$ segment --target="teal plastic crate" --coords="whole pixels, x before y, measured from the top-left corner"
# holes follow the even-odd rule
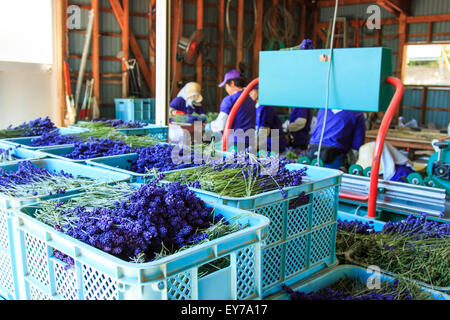
[[[45,146],[32,146],[32,140],[40,136],[35,136],[33,137],[21,137],[1,140],[1,142],[21,147],[26,149],[38,151],[41,150],[45,150],[57,147],[66,146],[70,146],[74,144],[59,145]],[[89,131],[89,129],[83,128],[71,128],[61,127],[57,130],[63,135],[75,135],[75,134]]]
[[[371,272],[366,268],[350,265],[341,265],[328,269],[324,270],[310,277],[290,286],[293,290],[307,293],[316,292],[332,285],[341,279],[349,278],[352,279],[356,279],[364,283],[366,283],[369,277],[378,276],[381,282],[387,281],[392,282],[394,278],[381,272],[377,274]],[[444,293],[434,290],[428,288],[422,287],[422,290],[430,293],[433,300],[450,300],[450,296]],[[288,300],[289,296],[285,292],[280,292],[267,298],[271,300]]]
[[[9,152],[12,157],[13,155],[13,160],[9,161],[1,162],[0,163],[1,164],[9,163],[24,160],[29,160],[40,159],[45,157],[45,155],[38,151],[35,151],[20,147],[6,143],[4,143],[0,141],[0,149],[6,150],[10,150]]]
[[[14,217],[19,240],[17,255],[23,267],[19,276],[24,282],[24,295],[20,298],[28,300],[56,299],[75,300],[102,300],[106,299],[129,300],[210,300],[261,299],[262,291],[259,271],[261,246],[266,234],[264,230],[269,223],[268,219],[259,215],[249,215],[246,211],[219,205],[214,208],[216,214],[220,213],[228,219],[241,215],[238,221],[243,224],[248,223],[248,227],[220,238],[204,243],[152,262],[138,264],[125,261],[57,231],[53,228],[34,219],[35,206],[24,207],[17,211]],[[198,272],[201,266],[223,257],[230,257],[230,265],[200,278]],[[75,261],[75,267],[67,268],[66,264],[52,255],[55,249],[72,257]]]
[[[168,137],[168,126],[159,125],[153,124],[148,124],[144,127],[140,128],[130,128],[116,129],[117,131],[127,135],[147,135],[152,137],[163,141],[167,141]]]
[[[373,222],[374,230],[377,232],[381,231],[383,227],[386,222],[380,221],[365,217],[358,216],[354,214],[351,214],[343,212],[338,212],[338,219],[352,221]],[[419,281],[417,281],[410,279],[415,282],[422,287],[446,293],[446,294],[450,294],[450,286],[444,287],[433,286],[432,284],[426,283]],[[351,259],[351,255],[347,253],[347,257],[352,263],[361,266],[366,267],[368,266],[358,262]],[[383,270],[383,274],[384,273],[391,276],[395,276],[397,275],[386,270]],[[447,221],[432,219],[433,221],[442,222],[447,222]]]
[[[17,272],[18,266],[15,259],[15,245],[17,239],[14,239],[12,220],[14,209],[34,203],[41,199],[59,198],[65,195],[45,195],[38,197],[17,198],[1,193],[0,194],[0,294],[8,299],[19,299],[19,290],[17,278]],[[110,183],[122,181],[129,181],[131,177],[125,174],[79,164],[53,159],[40,159],[38,160],[29,160],[34,164],[54,172],[59,172],[62,170],[75,176],[79,176],[91,178],[99,182],[97,184],[106,183]],[[0,168],[8,171],[17,169],[18,162],[0,165]],[[74,194],[84,191],[82,187],[66,191],[66,195]]]
[[[288,197],[284,198],[279,190],[270,191],[249,197],[221,197],[215,193],[194,188],[190,188],[201,198],[206,202],[213,204],[221,204],[246,210],[265,216],[270,219],[271,223],[268,228],[268,235],[262,253],[263,258],[262,269],[263,297],[267,296],[279,290],[279,286],[283,283],[288,285],[320,270],[336,264],[335,246],[337,223],[338,193],[343,173],[337,170],[307,166],[307,174],[302,185],[284,188]],[[309,204],[296,207],[295,201],[304,192],[309,198]],[[298,164],[290,164],[285,167],[289,170],[299,170],[306,166]]]
[[[155,123],[155,117],[156,113],[155,104],[155,99],[151,98],[144,99],[115,99],[115,119],[121,119],[125,121],[138,121],[148,123]]]

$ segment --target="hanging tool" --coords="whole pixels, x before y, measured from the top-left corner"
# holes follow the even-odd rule
[[[92,35],[94,16],[94,9],[89,10],[89,17],[86,35],[83,49],[80,67],[77,81],[77,85],[75,95],[76,120],[77,122],[79,117],[80,108],[78,103],[85,70],[86,68],[86,64],[89,52],[90,44]]]
[[[75,123],[76,117],[76,111],[73,96],[71,90],[70,77],[69,66],[67,61],[65,61],[63,70],[64,74],[64,78],[66,93],[66,103],[67,113],[65,119],[65,121],[67,125],[71,125]]]
[[[85,90],[85,94],[78,118],[80,120],[85,120],[88,118],[89,114],[89,106],[92,99],[93,79],[91,80],[87,79],[86,82]]]

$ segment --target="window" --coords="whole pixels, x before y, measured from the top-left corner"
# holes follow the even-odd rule
[[[406,62],[403,82],[407,85],[450,85],[450,45],[446,44],[430,44],[428,45],[408,45],[406,48]]]
[[[4,61],[52,64],[53,59],[52,8],[52,0],[0,0],[0,41],[1,45],[0,56],[0,61]]]

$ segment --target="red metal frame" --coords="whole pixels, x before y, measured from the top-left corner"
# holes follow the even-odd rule
[[[363,201],[368,201],[368,217],[372,218],[376,218],[376,202],[378,191],[379,169],[381,156],[384,146],[385,138],[391,122],[394,117],[396,112],[399,107],[404,94],[404,87],[400,79],[393,77],[387,77],[386,82],[393,85],[396,90],[389,106],[384,116],[380,127],[378,131],[372,162],[371,171],[369,192],[369,196],[354,194],[339,193],[339,197],[352,200]],[[234,105],[228,117],[225,127],[224,134],[222,140],[222,152],[227,150],[229,134],[237,112],[241,106],[243,102],[247,97],[252,89],[259,83],[259,78],[256,78],[247,86]]]
[[[222,141],[222,151],[227,151],[229,133],[230,131],[235,118],[236,114],[244,101],[248,96],[251,90],[258,84],[259,84],[259,78],[257,78],[252,81],[249,84],[244,90],[243,92],[233,106],[229,115],[226,122],[223,136]]]

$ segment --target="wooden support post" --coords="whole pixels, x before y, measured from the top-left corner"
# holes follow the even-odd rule
[[[429,22],[428,27],[427,39],[427,43],[432,43],[432,36],[433,22]]]
[[[130,30],[129,34],[130,40],[130,46],[133,53],[139,66],[141,74],[143,76],[148,88],[150,89],[152,84],[149,70],[144,57],[140,49],[134,34]],[[123,33],[124,27],[124,15],[122,7],[118,0],[109,0],[111,6],[121,28]]]
[[[257,5],[256,10],[257,20],[255,37],[255,41],[253,47],[253,79],[258,77],[259,71],[259,54],[262,49],[263,32],[262,28],[263,22],[263,2],[261,1],[257,1]]]
[[[218,13],[219,17],[218,24],[218,33],[219,45],[217,51],[217,76],[218,84],[223,81],[224,73],[224,44],[225,22],[225,0],[219,0]],[[222,100],[223,96],[223,88],[217,87],[217,99],[219,103],[217,106],[217,111],[219,111],[220,104]]]
[[[65,20],[66,13],[65,15],[66,8],[63,1],[55,1],[56,33],[56,61],[57,95],[56,104],[57,118],[55,121],[57,126],[62,126],[64,122],[66,101],[65,97],[64,76],[63,72],[64,66],[64,62],[65,34],[64,30],[66,29],[67,20]]]
[[[405,50],[406,39],[407,25],[406,20],[406,16],[405,14],[401,14],[398,20],[399,20],[398,27],[398,54],[397,58],[396,71],[397,77],[399,77],[402,81],[403,79],[402,75],[403,59],[403,54]]]
[[[425,125],[426,111],[427,104],[428,88],[429,87],[425,86],[422,89],[421,106],[420,121],[420,125]]]
[[[244,0],[238,0],[237,22],[237,28],[236,49],[236,69],[239,70],[239,63],[242,62],[243,56],[243,35],[244,29],[243,31],[244,21]]]
[[[197,29],[199,30],[203,30],[204,20],[204,1],[202,0],[197,0]],[[197,57],[196,66],[196,79],[199,84],[202,85],[203,73],[203,63],[202,54],[200,53],[198,59]]]
[[[356,20],[356,24],[354,30],[354,46],[355,48],[359,48],[360,44],[360,20],[358,17]]]
[[[404,77],[405,66],[404,62],[406,58],[406,51],[407,51],[405,47],[407,39],[407,17],[405,13],[401,13],[399,18],[398,31],[398,49],[396,69],[395,73],[400,80],[403,81]],[[399,115],[402,111],[401,104],[395,114],[394,118],[394,122],[397,123]]]
[[[100,102],[100,62],[99,57],[100,53],[99,46],[99,0],[92,0],[91,5],[94,11],[94,15],[92,35],[92,69],[94,82],[93,91],[93,95],[96,99],[98,105]]]
[[[123,18],[124,22],[124,27],[122,31],[122,44],[123,58],[126,61],[122,61],[122,98],[128,97],[129,87],[129,83],[127,66],[128,65],[124,62],[129,60],[129,35],[130,31],[129,24],[129,0],[123,0],[123,10],[124,14]]]
[[[149,0],[149,36],[148,34],[149,40],[149,68],[150,76],[153,86],[154,87],[150,88],[149,87],[150,95],[154,94],[155,88],[154,86],[156,77],[155,76],[155,43],[154,39],[155,31],[155,27],[153,24],[153,16],[152,9],[155,5],[156,4],[156,0]]]
[[[301,5],[301,9],[300,28],[300,33],[298,41],[300,44],[306,37],[306,33],[307,11],[307,7],[305,3],[302,3]]]
[[[182,0],[173,0],[172,23],[173,28],[172,31],[172,38],[171,63],[173,67],[172,69],[173,71],[171,77],[171,95],[170,99],[173,99],[176,95],[178,91],[176,87],[177,79],[177,74],[180,75],[178,68],[181,68],[181,64],[178,64],[176,57],[178,42],[178,40],[182,34],[182,28],[183,14],[180,8],[182,5]]]
[[[317,25],[319,21],[319,9],[317,8],[315,8],[312,15],[313,23],[313,34],[312,38],[313,44],[315,48],[319,48],[318,43],[317,45],[318,29],[317,31],[318,26]]]

